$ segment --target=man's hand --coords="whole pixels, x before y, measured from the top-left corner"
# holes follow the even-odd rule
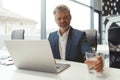
[[[101,56],[96,56],[96,59],[94,60],[90,60],[88,58],[85,62],[88,66],[92,65],[94,68],[96,72],[100,72],[103,71],[103,60]]]

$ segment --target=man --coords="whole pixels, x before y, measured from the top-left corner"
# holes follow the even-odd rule
[[[48,37],[51,46],[54,57],[54,58],[66,60],[80,62],[84,62],[84,60],[88,65],[89,61],[85,61],[86,58],[85,57],[85,53],[86,51],[90,51],[92,50],[87,41],[85,32],[83,32],[79,30],[72,28],[71,24],[70,26],[71,16],[70,11],[68,7],[65,5],[58,5],[54,10],[55,21],[59,27],[59,30],[52,33],[50,33],[49,38]],[[101,71],[102,67],[101,58],[98,58],[98,62],[96,64],[95,68],[97,72]]]

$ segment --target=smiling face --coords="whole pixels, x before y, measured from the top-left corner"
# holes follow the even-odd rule
[[[65,31],[69,28],[70,24],[71,18],[70,12],[67,6],[63,5],[61,6],[59,6],[55,9],[54,14],[55,18],[55,22],[56,22],[60,29],[60,30]]]
[[[59,27],[64,29],[65,28],[69,27],[71,19],[71,18],[70,14],[66,11],[61,12],[63,11],[57,11],[55,15],[55,21]]]

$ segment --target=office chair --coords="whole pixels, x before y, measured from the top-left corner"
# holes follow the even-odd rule
[[[109,29],[108,30],[108,37],[109,51],[109,56],[110,54],[109,62],[109,66],[115,68],[120,68],[120,27],[113,27]]]
[[[91,48],[96,51],[97,49],[97,30],[83,30],[86,32],[86,36],[89,44],[90,44]]]
[[[24,39],[24,35],[25,31],[24,29],[20,29],[16,30],[13,30],[11,34],[11,39]]]

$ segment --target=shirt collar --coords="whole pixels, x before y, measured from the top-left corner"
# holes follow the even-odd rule
[[[61,36],[59,29],[58,32],[59,37],[62,37],[68,36],[70,29],[70,28],[62,35],[64,36]]]

